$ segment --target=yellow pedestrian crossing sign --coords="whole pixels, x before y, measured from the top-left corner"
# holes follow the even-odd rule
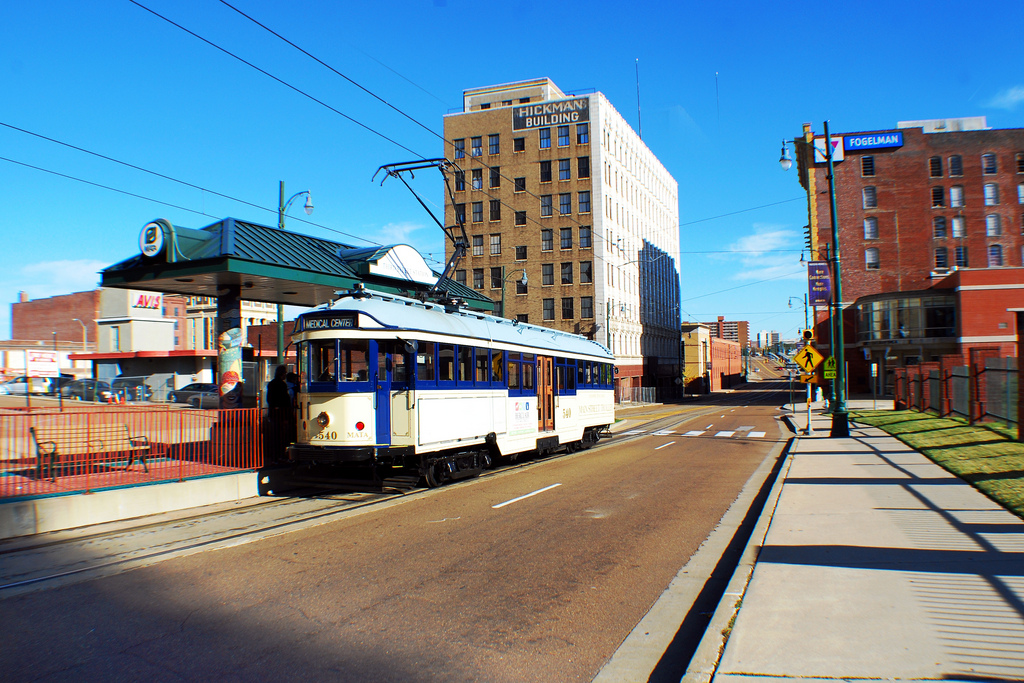
[[[836,379],[836,362],[835,357],[831,356],[824,362],[823,377],[825,379]]]
[[[807,375],[801,374],[799,377],[799,382],[807,384],[812,384],[817,383],[818,379],[816,374],[811,374]]]
[[[811,345],[806,345],[794,356],[794,361],[807,373],[813,373],[816,368],[825,358]]]

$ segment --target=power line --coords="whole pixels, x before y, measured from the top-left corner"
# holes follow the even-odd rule
[[[696,220],[684,223],[680,223],[679,227],[690,225],[748,212],[800,200],[806,200],[806,197],[798,197],[749,208],[709,217]]]
[[[276,214],[278,210],[259,205],[245,200],[228,195],[127,162],[69,143],[0,121],[1,126],[117,164],[139,171],[197,190],[267,212]],[[293,220],[324,229],[353,239],[357,239],[379,246],[377,242],[298,217],[292,217]],[[61,173],[19,162],[8,160],[18,164],[56,175],[78,180],[82,180],[73,176],[68,176]],[[158,200],[142,197],[155,202],[216,218],[210,214],[181,207]],[[83,180],[84,182],[117,192],[131,195],[132,193],[114,188]]]
[[[683,299],[680,301],[689,301],[715,295],[758,284],[779,279],[800,275],[802,271],[785,274],[774,277],[756,281],[721,290]]]

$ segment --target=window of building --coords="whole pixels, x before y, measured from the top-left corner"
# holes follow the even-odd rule
[[[466,285],[467,279],[467,272],[464,268],[456,271],[456,282],[464,286]]]
[[[960,216],[956,216],[951,219],[951,236],[954,238],[961,238],[965,237],[965,226],[964,217]]]
[[[543,300],[543,320],[555,320],[554,303],[554,298],[547,298]]]
[[[483,217],[482,202],[472,202],[472,222],[478,223],[483,221]]]
[[[490,234],[490,255],[499,255],[501,252],[501,234]]]
[[[541,245],[542,251],[553,251],[553,229],[543,229],[541,232]]]
[[[539,145],[541,149],[546,149],[551,147],[551,128],[538,128],[539,134]]]
[[[986,235],[992,237],[997,237],[1002,235],[1000,215],[996,214],[988,214],[986,217]]]
[[[552,195],[542,195],[540,198],[540,215],[543,217],[549,217],[553,215]]]
[[[943,176],[942,167],[942,159],[938,156],[934,156],[929,159],[929,176],[935,178]]]
[[[948,269],[948,249],[945,247],[939,247],[935,249],[934,259],[935,269]]]
[[[570,145],[569,126],[568,125],[564,126],[557,126],[558,146],[562,147]]]
[[[865,249],[865,261],[866,269],[871,270],[875,270],[880,268],[879,253],[879,249],[874,247]]]
[[[563,262],[561,265],[561,284],[566,285],[573,284],[573,272],[574,270],[572,262]]]
[[[593,284],[593,269],[591,261],[580,261],[579,268],[580,275],[579,280],[581,284]]]
[[[561,300],[561,318],[564,320],[572,320],[574,317],[574,299],[571,297],[563,297]]]
[[[566,227],[568,228],[560,228],[560,248],[564,250],[565,249],[572,249],[572,228]]]
[[[472,170],[472,176],[471,185],[473,190],[481,190],[483,186],[482,179],[482,169],[476,169]]]
[[[579,213],[589,213],[591,210],[591,195],[590,191],[583,191],[578,193],[578,207]]]
[[[1016,172],[1019,174],[1024,174],[1024,152],[1016,153]]]
[[[525,226],[527,222],[527,212],[524,210],[520,211],[515,211],[514,218],[514,224],[517,226]]]
[[[570,159],[558,159],[559,171],[559,180],[570,180],[571,178]]]
[[[521,323],[528,323],[529,319],[528,314],[517,314],[516,316],[516,320]]]
[[[528,294],[528,284],[523,282],[522,277],[515,279],[516,289],[516,294],[524,295]]]
[[[949,157],[948,161],[949,165],[949,173],[950,177],[958,177],[963,175],[962,168],[962,157],[959,155],[954,155]]]
[[[861,172],[863,177],[870,177],[875,175],[874,157],[870,155],[861,157]]]
[[[466,207],[465,203],[455,204],[456,223],[460,224],[464,224],[466,217]]]
[[[484,272],[483,268],[477,268],[473,270],[473,285],[474,289],[480,290],[484,288]]]
[[[513,152],[525,152],[525,137],[518,137],[513,139]]]
[[[960,208],[964,206],[963,190],[963,186],[952,186],[950,189],[950,206],[954,208]]]
[[[954,249],[955,259],[955,265],[960,268],[964,268],[968,267],[968,254],[967,247],[963,246],[959,246]]]
[[[489,215],[490,221],[499,221],[501,218],[501,204],[500,200],[490,200],[489,205]]]
[[[455,171],[455,191],[465,191],[465,175],[464,171]]]
[[[587,249],[592,248],[592,229],[588,226],[581,226],[579,229],[579,247],[582,249]]]
[[[453,139],[454,149],[454,159],[461,159],[465,157],[465,139]]]
[[[472,250],[473,256],[481,256],[484,254],[483,247],[483,235],[472,235]]]
[[[482,137],[478,136],[479,137],[471,137],[471,153],[473,157],[477,157],[482,156]]]
[[[577,172],[578,178],[590,178],[590,159],[589,156],[578,157],[577,161],[578,173]]]
[[[486,110],[491,108],[491,103],[484,103],[480,104],[480,110]]]
[[[998,185],[994,183],[988,183],[983,186],[984,194],[984,204],[987,206],[999,205],[999,200]]]
[[[876,217],[866,217],[863,222],[864,232],[864,239],[873,240],[878,238],[878,226]]]
[[[940,186],[933,186],[931,189],[931,204],[933,208],[945,207],[944,187]]]
[[[571,193],[559,193],[560,207],[560,215],[568,215],[572,213],[571,203]]]
[[[580,316],[583,319],[590,319],[594,318],[593,296],[585,296],[581,297]]]
[[[1018,184],[1018,204],[1024,204],[1024,184]]]
[[[576,125],[577,144],[589,144],[589,123],[580,123]]]
[[[869,186],[862,189],[862,208],[869,209],[877,208],[877,197],[876,188],[873,186]]]
[[[552,286],[554,283],[553,264],[542,264],[542,285],[547,286]]]
[[[1003,253],[1001,245],[989,245],[988,250],[988,267],[999,267],[1003,265]]]
[[[552,181],[552,161],[540,161],[540,182],[544,183]]]
[[[982,155],[981,159],[982,165],[982,170],[984,175],[993,175],[997,173],[997,166],[996,155],[992,153],[987,153]]]
[[[526,177],[518,177],[514,179],[514,192],[526,192]]]
[[[500,153],[500,134],[491,134],[488,136],[489,140],[489,155],[496,155]]]
[[[933,218],[933,238],[938,239],[943,239],[947,237],[947,222],[945,217],[941,216],[937,216]]]
[[[515,246],[515,259],[518,261],[523,261],[527,259],[528,251],[528,246]]]
[[[491,167],[489,174],[489,188],[496,188],[500,187],[501,180],[501,176],[500,167]]]
[[[511,106],[512,104],[512,100],[503,100],[501,103],[502,106]]]
[[[490,285],[491,289],[500,289],[502,286],[503,279],[501,267],[490,267]]]

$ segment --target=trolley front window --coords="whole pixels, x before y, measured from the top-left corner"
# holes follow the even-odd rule
[[[369,342],[365,340],[341,340],[339,346],[339,382],[365,382],[369,380]]]
[[[317,340],[310,343],[310,381],[315,382],[335,382],[337,377],[337,363],[336,340]]]

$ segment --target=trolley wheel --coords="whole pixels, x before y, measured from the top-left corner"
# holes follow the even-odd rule
[[[434,462],[428,466],[424,475],[427,484],[429,488],[435,488],[440,487],[443,483],[443,478],[440,467],[441,466],[441,462]]]
[[[482,470],[490,469],[493,465],[493,458],[489,452],[484,451],[480,456],[479,460],[480,466]]]

